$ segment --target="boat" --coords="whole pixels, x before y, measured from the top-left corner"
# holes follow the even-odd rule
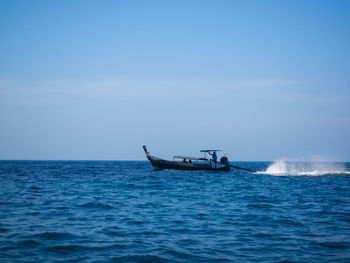
[[[206,155],[208,153],[220,151],[221,150],[201,150],[200,152],[204,153],[205,157],[195,157],[186,156],[178,155],[174,156],[172,161],[162,159],[151,155],[148,151],[146,146],[144,144],[143,149],[147,158],[150,162],[152,166],[155,170],[169,169],[176,170],[196,170],[219,171],[230,171],[230,166],[228,162],[228,158],[224,155],[220,160],[220,162],[214,163],[214,161],[210,159],[206,158]]]

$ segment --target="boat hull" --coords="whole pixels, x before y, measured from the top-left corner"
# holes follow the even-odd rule
[[[230,171],[230,167],[229,166],[213,167],[211,165],[207,164],[189,163],[179,162],[169,161],[162,159],[149,155],[147,155],[147,157],[154,169],[160,170],[162,169],[183,170],[190,170],[194,171],[197,170],[218,171]]]

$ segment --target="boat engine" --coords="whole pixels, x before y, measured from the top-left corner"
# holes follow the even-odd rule
[[[225,165],[228,165],[229,162],[227,157],[226,156],[222,156],[224,157],[221,157],[220,162]]]

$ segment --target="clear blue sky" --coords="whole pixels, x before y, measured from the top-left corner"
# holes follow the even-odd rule
[[[141,146],[145,143],[154,155],[168,158],[176,154],[198,155],[200,148],[223,148],[232,160],[273,160],[281,158],[309,160],[315,158],[344,161],[350,161],[350,1],[103,1],[0,1],[0,159],[21,159],[140,160],[145,159]]]

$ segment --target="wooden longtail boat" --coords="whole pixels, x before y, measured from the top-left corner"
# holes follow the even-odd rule
[[[220,163],[219,162],[216,164],[210,160],[204,157],[202,158],[197,157],[181,156],[174,156],[173,161],[169,161],[150,155],[145,145],[143,148],[146,154],[147,159],[149,160],[151,164],[154,169],[162,169],[185,170],[196,170],[219,171],[230,171],[230,165],[228,164],[228,160],[225,156],[221,158]],[[220,150],[201,150],[201,152],[205,153],[216,152]],[[176,161],[176,159],[179,160],[181,161]]]

